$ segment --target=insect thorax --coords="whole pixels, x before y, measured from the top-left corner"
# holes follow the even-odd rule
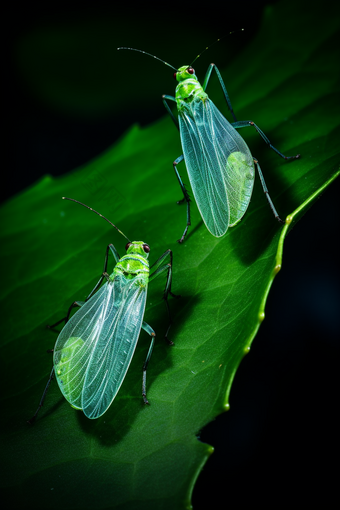
[[[186,103],[191,102],[193,99],[198,98],[202,99],[204,101],[208,96],[204,91],[198,80],[193,78],[188,79],[184,80],[179,83],[176,88],[176,101],[179,110],[181,107],[181,102],[183,101]]]
[[[133,278],[138,275],[145,275],[147,278],[149,274],[149,264],[146,258],[141,255],[137,254],[127,254],[122,257],[116,265],[114,269],[114,275],[120,274],[124,274],[125,277],[129,278]]]

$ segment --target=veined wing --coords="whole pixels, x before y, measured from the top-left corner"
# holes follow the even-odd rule
[[[87,417],[94,419],[104,414],[119,390],[129,366],[138,340],[143,318],[146,300],[147,288],[143,277],[136,277],[132,279],[127,279],[122,275],[117,275],[113,281],[106,284],[87,302],[74,315],[64,327],[57,340],[54,355],[55,372],[61,391],[72,406],[82,410]]]
[[[229,226],[235,225],[242,217],[248,207],[253,187],[255,172],[253,160],[250,151],[243,139],[208,98],[204,102],[197,98],[180,109],[179,116],[180,132],[183,152],[194,196],[202,217],[208,229],[214,236],[219,237],[225,234]]]

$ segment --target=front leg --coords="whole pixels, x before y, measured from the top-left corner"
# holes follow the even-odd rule
[[[180,155],[173,163],[173,167],[180,186],[183,193],[183,199],[177,201],[177,204],[181,204],[185,202],[187,203],[187,223],[185,229],[181,238],[177,240],[181,244],[183,242],[188,230],[188,228],[191,224],[190,215],[190,198],[188,193],[181,178],[177,169],[177,164],[184,160],[184,155]],[[163,103],[166,109],[173,121],[179,131],[179,125],[178,121],[173,114],[166,100],[167,99],[176,102],[176,99],[172,96],[166,95],[162,96]]]
[[[190,215],[190,199],[189,195],[179,174],[177,170],[177,164],[184,160],[184,155],[180,155],[173,163],[173,167],[180,186],[183,193],[183,199],[177,201],[177,204],[181,204],[185,202],[187,203],[187,222],[186,227],[181,238],[176,241],[182,243],[183,242],[188,230],[188,228],[191,224]],[[176,99],[172,96],[166,95],[162,96],[163,103],[166,109],[173,121],[177,129],[180,130],[178,121],[173,114],[166,100],[167,99],[176,102]]]
[[[172,319],[168,302],[168,294],[176,298],[181,297],[171,292],[172,276],[172,262],[173,258],[172,251],[170,249],[165,252],[159,258],[149,269],[153,268],[155,270],[150,274],[149,281],[151,281],[162,273],[167,271],[167,278],[163,296],[166,306],[168,314],[169,321],[169,325],[166,332],[165,337],[166,341],[171,345],[174,343],[168,339],[168,334],[173,321]],[[163,265],[161,265],[164,260],[167,256],[170,256],[170,263]]]
[[[208,68],[202,87],[205,92],[213,69],[215,70],[219,80],[223,93],[229,109],[235,121],[237,120],[230,100],[229,96],[222,77],[216,65],[212,63]]]
[[[149,282],[155,278],[169,266],[172,268],[173,260],[173,254],[171,249],[167,249],[150,267],[154,271],[150,274],[149,278]],[[168,281],[167,279],[167,284],[164,291],[166,294],[170,293],[173,297],[178,298],[181,296],[177,295],[176,295],[171,292],[171,278],[170,280],[170,285],[168,285]],[[169,255],[170,259],[170,263],[166,265],[162,266],[162,268],[160,268],[160,267],[162,263]]]
[[[176,119],[171,110],[166,100],[166,99],[176,102],[176,99],[172,96],[167,95],[163,95],[162,98],[163,103],[166,109],[173,121],[177,129],[179,130],[179,126],[178,119]]]

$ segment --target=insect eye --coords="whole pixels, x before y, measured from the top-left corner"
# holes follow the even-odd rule
[[[130,242],[128,242],[125,247],[126,252],[132,243]]]
[[[150,249],[149,245],[145,244],[143,244],[143,250],[147,253],[151,252],[150,251]]]
[[[176,81],[177,79],[177,73],[176,71],[173,75],[173,77]]]
[[[191,67],[190,66],[187,70],[188,73],[190,74],[194,74],[195,72],[193,68]]]

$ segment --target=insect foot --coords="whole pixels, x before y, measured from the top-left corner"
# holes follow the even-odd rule
[[[293,156],[290,157],[286,157],[285,155],[285,159],[299,159],[301,157],[300,154],[296,154],[298,155],[291,157]]]

